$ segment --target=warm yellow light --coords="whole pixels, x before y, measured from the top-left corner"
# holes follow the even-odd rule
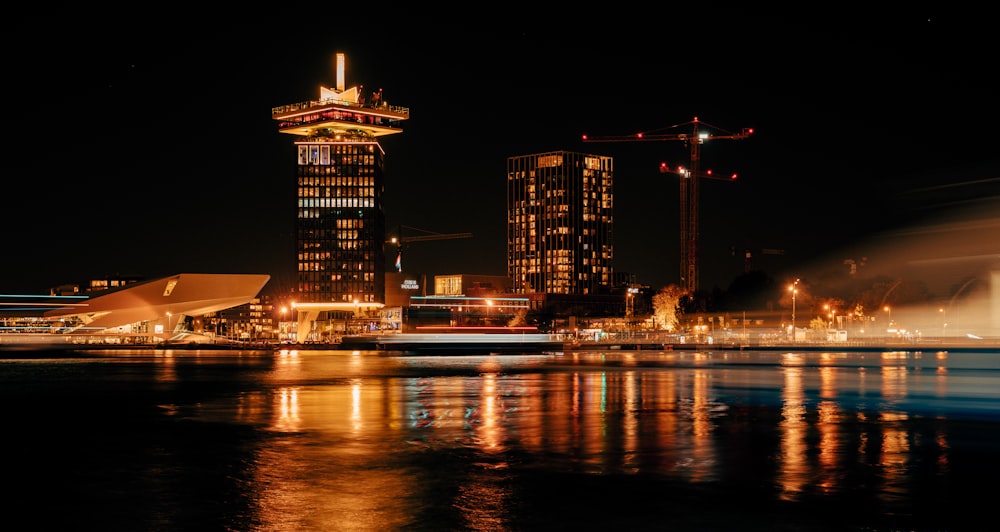
[[[344,91],[346,86],[345,75],[345,53],[336,53],[336,86],[338,91]]]
[[[310,303],[301,303],[296,305],[296,309],[302,312],[334,310],[356,310],[360,304],[349,300],[349,302],[332,302]],[[384,303],[367,302],[366,308],[378,309],[384,307]]]

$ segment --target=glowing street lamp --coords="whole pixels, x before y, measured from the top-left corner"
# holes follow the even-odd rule
[[[946,336],[946,328],[947,324],[946,317],[946,310],[943,308],[939,308],[939,312],[943,313],[942,314],[942,336]]]
[[[165,312],[166,318],[166,325],[163,331],[164,335],[164,345],[169,341],[170,333],[170,325],[172,313],[169,311]],[[164,326],[158,325],[157,324],[156,329]],[[159,332],[158,330],[154,332]]]
[[[796,305],[797,285],[801,280],[797,279],[789,286],[789,290],[792,295],[792,310],[791,319],[792,339],[795,340],[795,335],[796,331],[795,327],[796,313]]]
[[[892,326],[891,314],[891,310],[890,306],[886,305],[883,310],[888,313],[887,314],[887,323],[888,321],[887,329],[891,328]]]

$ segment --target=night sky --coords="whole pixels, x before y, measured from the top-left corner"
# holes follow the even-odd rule
[[[702,168],[740,175],[736,182],[702,181],[700,274],[703,288],[725,287],[744,270],[744,250],[754,252],[754,266],[779,279],[844,267],[844,259],[863,259],[869,268],[891,274],[904,261],[996,254],[1000,243],[996,211],[1000,183],[995,68],[996,46],[986,13],[912,9],[892,16],[844,6],[807,15],[724,8],[634,8],[556,16],[518,9],[470,14],[384,8],[371,4],[353,9],[301,5],[224,15],[177,11],[152,15],[87,7],[23,15],[3,37],[7,130],[2,146],[3,201],[0,221],[4,236],[0,294],[46,293],[53,286],[108,275],[162,276],[182,272],[271,274],[276,291],[292,287],[294,266],[294,137],[278,134],[271,107],[317,99],[320,85],[335,88],[334,53],[347,54],[346,85],[383,90],[384,100],[412,111],[402,134],[386,137],[386,222],[442,233],[472,232],[473,238],[415,243],[405,250],[404,272],[506,275],[506,157],[556,150],[579,151],[615,157],[615,268],[654,288],[678,282],[678,178],[658,173],[659,162],[687,165],[688,149],[679,142],[583,143],[581,135],[623,135],[699,121],[729,131],[754,128],[749,140],[718,140],[702,147]],[[945,222],[974,227],[961,236],[940,229]],[[971,238],[956,251],[926,239],[932,233],[952,244]]]

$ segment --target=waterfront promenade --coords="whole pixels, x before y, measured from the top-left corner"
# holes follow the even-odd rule
[[[910,340],[882,336],[844,341],[823,341],[771,339],[765,340],[753,338],[747,340],[737,339],[716,341],[680,340],[673,338],[660,339],[654,338],[620,339],[574,342],[566,342],[565,350],[600,350],[604,349],[641,350],[659,349],[674,350],[747,350],[870,351],[979,351],[1000,351],[1000,339],[994,338],[975,339],[959,337],[933,337]]]
[[[286,350],[337,351],[384,351],[420,354],[499,354],[580,351],[671,351],[775,350],[859,352],[933,351],[972,352],[980,351],[1000,353],[1000,338],[940,337],[927,337],[916,339],[876,336],[840,341],[792,340],[761,335],[750,335],[746,338],[689,337],[663,333],[638,333],[633,335],[595,339],[568,338],[557,335],[537,334],[523,335],[489,334],[460,335],[450,334],[406,334],[345,336],[334,342],[297,344],[261,341],[253,342],[223,341],[212,343],[173,342],[153,344],[106,343],[96,336],[81,336],[30,334],[21,335],[9,334],[0,335],[0,352],[36,351],[157,350],[171,349],[267,351]]]

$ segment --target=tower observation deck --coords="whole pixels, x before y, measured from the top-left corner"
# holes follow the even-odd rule
[[[385,104],[344,100],[335,97],[322,100],[303,102],[272,108],[272,117],[279,122],[279,132],[307,137],[319,135],[368,136],[376,137],[403,132],[398,122],[409,118],[409,108]]]
[[[279,132],[295,136],[297,159],[296,182],[296,282],[293,306],[297,313],[299,342],[315,338],[319,331],[358,332],[379,323],[385,300],[385,255],[386,229],[383,197],[384,181],[384,153],[379,137],[403,132],[400,123],[409,118],[409,109],[388,104],[383,98],[381,89],[372,92],[361,86],[344,88],[345,54],[337,53],[337,83],[335,88],[320,87],[319,100],[289,104],[272,108],[272,118],[277,122]],[[323,315],[329,322],[317,328],[317,321]]]
[[[305,137],[340,137],[346,140],[370,137],[376,137],[403,132],[399,122],[409,119],[409,108],[390,105],[383,100],[381,89],[366,94],[363,87],[344,88],[343,54],[338,54],[338,76],[336,89],[320,87],[320,100],[295,103],[272,108],[272,118],[278,121],[279,132]]]

